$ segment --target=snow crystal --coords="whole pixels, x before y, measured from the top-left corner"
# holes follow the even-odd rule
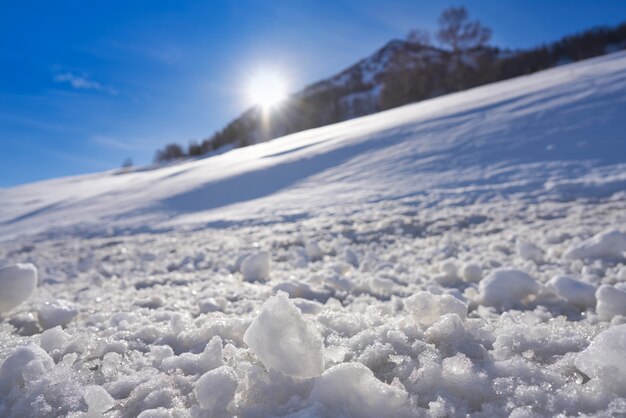
[[[622,258],[623,254],[626,250],[626,234],[616,230],[609,230],[598,234],[588,240],[582,242],[571,246],[565,253],[566,258],[574,259],[595,258]]]
[[[241,263],[241,271],[245,280],[250,282],[259,281],[264,281],[268,280],[270,271],[270,254],[266,251],[260,251],[246,257]]]
[[[274,369],[298,378],[307,378],[320,375],[324,369],[323,343],[320,335],[314,325],[306,320],[300,311],[288,298],[286,294],[281,292],[276,296],[270,297],[263,305],[260,312],[245,333],[244,340],[267,369]]]
[[[322,404],[327,412],[323,416],[341,416],[364,417],[401,416],[408,414],[404,407],[408,398],[407,392],[400,388],[386,384],[377,379],[370,369],[359,363],[343,363],[327,369],[322,376],[318,378],[308,400]]]
[[[466,304],[453,296],[447,294],[441,295],[436,295],[426,291],[421,291],[404,300],[405,307],[411,312],[417,322],[426,326],[430,326],[439,320],[443,315],[454,313],[463,319],[467,316],[467,312],[468,308]]]
[[[568,276],[559,275],[552,278],[548,283],[552,288],[556,295],[572,304],[581,308],[593,307],[596,302],[595,294],[596,290],[596,287],[587,283],[574,279]]]
[[[202,409],[210,410],[213,415],[217,415],[221,412],[225,411],[234,398],[238,385],[238,380],[235,372],[230,366],[221,366],[202,375],[195,384],[194,391],[195,396]]]
[[[596,311],[600,319],[610,321],[614,316],[619,315],[626,316],[626,291],[621,290],[616,287],[609,285],[602,285],[597,290],[595,294],[597,301]]]
[[[530,276],[526,273],[522,271],[514,269],[497,269],[479,282],[479,291],[482,303],[486,305],[499,307],[505,305],[517,303],[522,301],[527,297],[537,293],[541,286]]]
[[[626,365],[626,324],[614,326],[597,335],[590,345],[576,357],[575,364],[578,369],[590,377],[595,379],[599,379],[603,387],[622,396],[626,396]]]
[[[6,267],[0,269],[0,313],[8,311],[16,307],[29,298],[34,291],[37,285],[37,270],[33,264],[18,264]]]

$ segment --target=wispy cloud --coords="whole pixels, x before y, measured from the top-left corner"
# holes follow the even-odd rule
[[[154,141],[140,138],[118,138],[106,135],[95,135],[90,138],[91,142],[97,145],[112,149],[128,151],[151,150],[154,148]]]
[[[91,138],[92,142],[93,142],[99,145],[111,148],[122,150],[132,150],[136,148],[132,142],[128,141],[124,141],[114,138],[106,136],[95,136]]]
[[[117,95],[117,91],[110,86],[106,86],[96,81],[92,80],[87,76],[83,74],[78,74],[74,72],[67,71],[54,75],[54,82],[68,84],[73,88],[79,90],[89,90],[106,92],[113,95]]]

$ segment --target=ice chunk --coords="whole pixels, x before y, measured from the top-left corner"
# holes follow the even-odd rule
[[[465,281],[470,282],[479,282],[482,277],[482,270],[480,266],[476,264],[472,263],[465,263],[462,267],[460,272],[461,276]]]
[[[542,249],[531,243],[526,242],[522,241],[516,241],[516,252],[519,257],[525,260],[530,260],[539,263],[543,262],[544,258],[544,254]]]
[[[113,398],[103,387],[95,385],[86,386],[85,388],[84,400],[88,407],[88,417],[101,417],[103,413],[109,410],[115,406],[115,401]]]
[[[16,307],[30,297],[37,285],[37,270],[35,266],[31,264],[18,264],[6,267],[0,269],[0,312],[6,312]]]
[[[537,293],[541,286],[529,275],[522,271],[514,269],[498,269],[479,282],[479,291],[483,305],[498,306],[519,302],[528,296]]]
[[[234,370],[228,366],[221,366],[202,375],[195,384],[194,393],[196,398],[202,409],[211,411],[213,415],[217,415],[221,412],[225,411],[234,398],[238,384],[237,376]]]
[[[405,414],[404,407],[408,398],[407,392],[400,388],[383,383],[375,377],[371,370],[362,364],[354,362],[340,364],[329,369],[317,380],[310,396],[310,401],[322,404],[326,410],[326,416],[367,417],[399,416]]]
[[[602,285],[597,290],[595,294],[597,301],[596,312],[601,320],[609,321],[616,315],[621,315],[626,316],[626,292],[610,285]]]
[[[595,295],[596,287],[594,286],[572,278],[568,276],[559,275],[552,278],[548,283],[553,289],[556,295],[576,306],[583,308],[594,306],[596,302]]]
[[[281,292],[276,296],[270,297],[263,305],[260,312],[244,334],[244,341],[252,350],[267,369],[274,369],[298,378],[308,378],[320,375],[324,371],[323,354],[323,341],[315,326],[307,321],[297,307],[290,301],[285,293]]]
[[[566,258],[574,259],[595,258],[621,258],[624,251],[626,251],[626,234],[616,230],[609,230],[598,234],[587,240],[572,246],[565,253]]]
[[[63,300],[56,300],[51,302],[46,302],[41,306],[38,309],[37,313],[39,322],[44,330],[58,326],[62,326],[68,323],[78,314],[78,310],[73,303]]]
[[[623,384],[626,380],[626,324],[622,324],[608,329],[597,335],[590,345],[578,355],[575,361],[575,366],[581,371],[590,377],[599,379],[603,385],[603,389],[607,389],[616,393],[621,396],[626,396],[626,385]]]
[[[245,280],[250,282],[259,281],[264,281],[268,280],[270,271],[270,254],[266,251],[260,251],[246,257],[241,264],[241,271]]]
[[[429,292],[422,291],[404,300],[405,307],[413,313],[417,322],[423,325],[429,326],[435,323],[443,316],[447,314],[456,313],[462,319],[466,319],[468,307],[465,303],[451,295],[446,294],[442,295],[435,295]]]

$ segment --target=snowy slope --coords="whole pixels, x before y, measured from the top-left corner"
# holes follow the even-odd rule
[[[0,191],[0,417],[363,417],[626,416],[626,141],[626,53],[619,53],[281,138],[205,159],[127,173],[111,172],[51,180]]]
[[[99,232],[103,227],[164,228],[176,224],[223,220],[264,218],[268,212],[275,216],[306,216],[318,210],[375,200],[411,197],[417,205],[433,205],[450,197],[470,201],[479,196],[484,199],[496,194],[545,192],[556,198],[571,198],[578,194],[605,196],[625,188],[626,145],[622,134],[626,131],[626,55],[619,53],[612,55],[431,100],[366,117],[296,134],[210,158],[156,169],[123,174],[112,172],[47,181],[0,191],[0,235],[5,239],[52,228]]]

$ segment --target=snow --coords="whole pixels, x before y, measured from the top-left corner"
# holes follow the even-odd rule
[[[100,386],[94,385],[85,387],[85,392],[84,399],[88,409],[87,413],[87,417],[101,417],[106,412],[115,406],[115,401],[105,389]]]
[[[61,325],[65,325],[73,319],[78,314],[78,310],[73,303],[65,300],[56,300],[52,301],[48,301],[38,308],[37,313],[39,322],[43,329],[46,330]]]
[[[461,275],[463,279],[469,282],[479,282],[482,278],[482,269],[479,265],[470,262],[463,265],[461,269]]]
[[[246,331],[243,339],[267,369],[274,369],[288,375],[300,378],[308,378],[318,376],[324,371],[323,341],[315,326],[307,320],[296,306],[290,301],[285,293],[281,292],[264,303],[259,314]]]
[[[539,263],[543,262],[544,256],[543,251],[537,246],[531,243],[524,242],[519,240],[516,244],[516,252],[521,258],[525,260],[530,260]]]
[[[623,327],[626,322],[626,260],[622,244],[626,222],[626,142],[626,54],[619,53],[301,133],[207,158],[122,173],[108,172],[53,180],[0,190],[0,266],[15,266],[2,271],[0,335],[0,416],[282,417],[365,416],[623,416],[626,412],[623,386]],[[4,287],[23,291],[20,298],[8,297]],[[16,280],[16,271],[29,277],[29,281]]]
[[[359,363],[345,363],[329,368],[316,382],[310,396],[310,401],[322,404],[322,410],[315,415],[319,416],[340,415],[357,417],[408,416],[408,410],[404,408],[408,398],[407,392],[403,389],[386,384],[376,379],[371,370]]]
[[[603,320],[611,320],[614,316],[619,315],[626,316],[626,289],[622,290],[616,287],[606,284],[604,284],[598,288],[595,294],[597,301],[596,311],[599,317]]]
[[[592,285],[565,275],[557,275],[548,281],[548,285],[552,287],[557,296],[582,309],[595,306],[596,302],[596,287]]]
[[[530,295],[534,295],[539,291],[540,287],[539,283],[525,272],[515,269],[507,268],[496,270],[479,282],[479,290],[482,303],[489,306],[495,306],[512,305],[521,302]]]
[[[219,413],[225,411],[228,406],[232,401],[235,395],[238,384],[237,376],[235,372],[231,367],[226,366],[222,366],[202,375],[195,384],[194,391],[195,396],[200,405],[203,409],[211,411],[211,416],[218,416]]]
[[[6,267],[0,269],[0,312],[6,312],[18,306],[30,297],[37,285],[37,270],[35,266],[31,264],[18,264]]]
[[[626,324],[614,326],[602,332],[596,336],[589,346],[576,357],[575,364],[578,369],[593,379],[598,379],[601,384],[599,389],[615,392],[622,396],[626,396],[626,386],[623,385],[626,380]]]
[[[246,257],[241,263],[241,271],[245,280],[250,282],[257,281],[265,281],[269,278],[270,268],[270,254],[266,251],[260,251]]]
[[[616,230],[609,230],[598,234],[591,238],[580,243],[572,245],[566,252],[565,255],[568,258],[580,259],[587,258],[598,258],[607,257],[622,258],[623,254],[626,250],[626,234]]]
[[[417,322],[424,325],[429,326],[436,322],[444,315],[454,313],[464,319],[467,315],[467,304],[448,294],[440,295],[434,295],[429,292],[421,291],[416,294],[411,296],[404,301],[404,305],[414,316]]]

